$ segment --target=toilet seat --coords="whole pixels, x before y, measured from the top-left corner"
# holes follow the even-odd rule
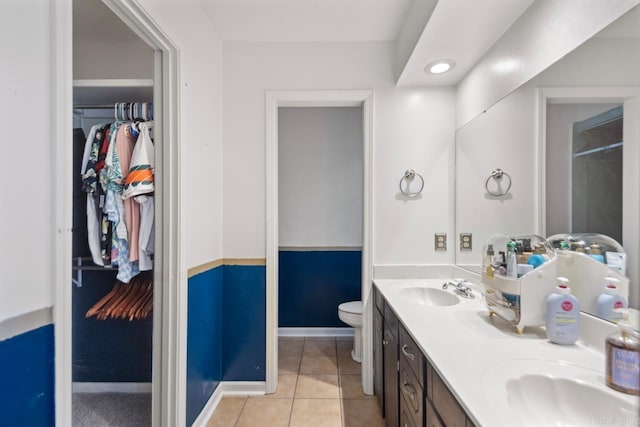
[[[362,336],[361,338],[362,322],[362,314],[363,306],[362,301],[352,301],[343,303],[338,306],[338,315],[339,319],[350,326],[354,328],[354,334],[353,349],[351,352],[351,356],[354,361],[361,363],[362,343],[361,344]]]
[[[362,301],[350,301],[352,302],[348,302],[340,304],[338,308],[341,311],[354,314],[362,314]]]
[[[338,317],[344,322],[353,327],[362,327],[362,301],[352,301],[350,302],[343,303],[338,306]]]

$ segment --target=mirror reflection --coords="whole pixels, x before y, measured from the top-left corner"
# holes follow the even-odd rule
[[[640,229],[639,195],[640,126],[640,8],[637,7],[464,126],[456,131],[456,233],[472,233],[474,245],[468,250],[457,248],[456,265],[479,272],[483,245],[492,234],[501,233],[512,235],[534,233],[546,236],[561,233],[598,233],[606,235],[621,243],[627,253],[627,274],[630,283],[629,302],[631,307],[638,308]],[[494,196],[485,187],[486,179],[499,167],[512,177],[511,190],[503,196]]]

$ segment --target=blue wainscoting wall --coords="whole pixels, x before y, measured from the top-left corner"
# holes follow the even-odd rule
[[[0,342],[0,426],[51,426],[55,425],[54,416],[54,330],[53,325],[46,325]]]
[[[265,381],[266,335],[266,269],[264,265],[225,265],[224,270],[224,287],[223,354],[223,381]]]
[[[223,311],[222,307],[223,295],[223,267],[220,266],[194,276],[188,279],[188,309],[187,332],[187,378],[186,401],[187,426],[192,424],[205,405],[217,386],[222,376],[222,329]]]
[[[266,271],[264,265],[222,265],[190,277],[188,281],[187,369],[187,405],[186,421],[188,426],[192,425],[221,381],[265,381],[266,325]]]
[[[340,303],[361,299],[361,264],[362,254],[360,250],[348,251],[300,251],[280,250],[279,255],[279,327],[349,327],[338,319],[337,308]]]

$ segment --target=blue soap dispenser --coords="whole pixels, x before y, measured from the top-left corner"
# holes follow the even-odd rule
[[[568,285],[569,279],[562,277],[558,277],[556,291],[547,297],[546,312],[546,333],[549,340],[554,343],[565,345],[572,345],[578,340],[580,329],[580,310],[578,300],[572,295]]]
[[[597,313],[598,317],[617,323],[621,318],[621,312],[615,310],[627,308],[627,301],[619,293],[619,285],[620,281],[618,279],[611,277],[605,277],[605,286],[602,293],[599,296],[597,300]]]

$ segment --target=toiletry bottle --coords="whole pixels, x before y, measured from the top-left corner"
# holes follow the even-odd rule
[[[537,268],[545,262],[545,260],[541,252],[540,246],[536,246],[533,253],[529,258],[527,262],[528,264],[533,266],[533,268]]]
[[[612,277],[607,277],[603,280],[605,281],[605,286],[602,293],[598,296],[597,303],[597,316],[615,323],[621,320],[621,313],[615,310],[620,309],[627,308],[627,301],[619,293],[619,280]]]
[[[552,342],[557,344],[570,345],[575,343],[579,337],[580,321],[579,323],[580,311],[578,300],[572,295],[568,286],[569,280],[563,277],[558,277],[556,290],[547,298],[545,319],[546,317],[546,332],[548,339]]]
[[[596,244],[593,244],[589,246],[590,250],[589,256],[599,262],[604,263],[605,261],[601,251],[600,246]]]
[[[618,332],[607,337],[606,342],[606,382],[609,387],[624,393],[635,395],[640,395],[640,339],[634,330],[632,325],[628,320],[628,311],[625,309],[620,309],[622,318],[618,323]]]
[[[483,262],[483,268],[485,268],[487,278],[493,278],[494,276],[494,268],[492,264],[493,264],[494,260],[494,251],[493,246],[492,244],[488,244],[487,250]]]
[[[517,279],[517,265],[516,252],[515,247],[516,249],[516,244],[513,240],[507,243],[507,257],[506,264],[507,262],[506,271],[506,276],[513,279]]]

